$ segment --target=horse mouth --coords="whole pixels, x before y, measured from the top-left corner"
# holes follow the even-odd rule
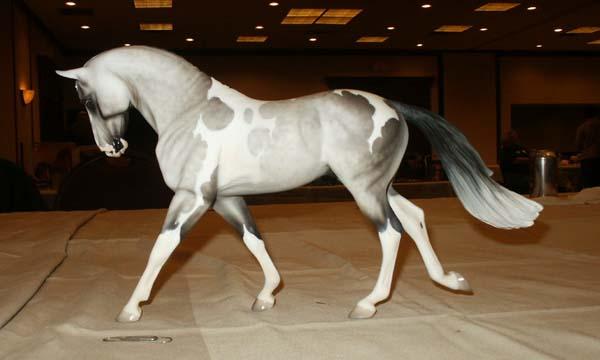
[[[119,157],[124,154],[128,147],[128,144],[126,140],[121,138],[115,138],[114,140],[113,138],[113,142],[111,145],[107,145],[99,146],[99,149],[103,152],[109,157]]]

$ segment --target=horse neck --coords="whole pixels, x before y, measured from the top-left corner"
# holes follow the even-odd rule
[[[160,136],[169,126],[174,121],[180,120],[189,114],[198,114],[206,99],[206,95],[211,82],[210,77],[200,71],[192,65],[179,58],[163,58],[156,59],[145,59],[141,61],[135,61],[134,66],[128,66],[122,77],[128,81],[132,95],[132,105],[143,115],[146,120]]]

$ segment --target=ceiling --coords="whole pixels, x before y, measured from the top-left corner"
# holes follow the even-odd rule
[[[132,0],[74,0],[78,5],[70,7],[60,0],[23,0],[66,51],[75,52],[97,51],[119,46],[125,43],[143,44],[181,51],[201,51],[241,49],[265,50],[284,49],[300,50],[305,49],[340,50],[381,49],[407,51],[477,51],[600,52],[600,44],[594,45],[587,43],[600,39],[600,31],[593,34],[569,35],[567,31],[582,26],[600,26],[600,0],[533,0],[521,1],[519,6],[505,12],[477,12],[473,10],[488,2],[473,0],[368,0],[279,0],[279,6],[269,6],[269,1],[255,0],[226,1],[188,0],[173,0],[173,7],[169,9],[135,9]],[[281,21],[291,8],[356,8],[364,10],[346,25],[282,25]],[[173,31],[141,32],[138,27],[141,22],[173,22]],[[462,33],[443,34],[433,31],[443,25],[471,25],[470,29]],[[269,37],[265,43],[236,43],[238,35],[265,35]],[[390,36],[384,43],[356,43],[360,36]],[[425,2],[433,5],[428,9],[421,8]],[[79,27],[84,24],[92,27],[86,31]],[[528,6],[536,6],[537,10],[527,11]],[[556,33],[554,28],[563,28],[563,33]],[[317,37],[317,42],[307,41],[311,37]],[[255,30],[256,25],[264,26],[263,30]],[[193,42],[184,41],[187,37],[195,38]],[[386,26],[395,26],[395,30],[387,30]],[[483,26],[489,30],[480,31]]]

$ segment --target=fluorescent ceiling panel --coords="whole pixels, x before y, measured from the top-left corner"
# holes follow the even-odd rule
[[[287,17],[318,17],[322,15],[325,11],[326,9],[303,8],[302,8],[293,8],[288,12]]]
[[[484,5],[474,10],[477,11],[494,11],[496,12],[507,11],[516,7],[520,5],[519,3],[507,2],[493,2],[485,4]]]
[[[172,0],[134,0],[134,4],[135,8],[172,8]]]
[[[380,36],[363,36],[356,40],[356,42],[361,43],[381,43],[387,40],[390,37]]]
[[[364,10],[360,9],[332,9],[310,8],[292,8],[281,22],[282,24],[303,25],[307,25],[315,23],[317,24],[336,25],[344,25],[348,23],[356,16]]]
[[[330,9],[325,12],[324,17],[341,17],[343,18],[348,17],[352,18],[356,16],[362,12],[362,9]]]
[[[316,22],[316,24],[337,25],[345,25],[350,22],[353,18],[351,17],[333,17],[321,16]]]
[[[434,30],[436,31],[435,32],[458,33],[463,32],[471,28],[473,26],[463,25],[444,25]]]
[[[281,24],[302,25],[313,24],[317,19],[317,17],[313,17],[305,16],[301,17],[299,16],[296,16],[292,17],[286,17],[282,20]]]
[[[266,41],[268,37],[266,36],[238,36],[237,41],[237,42],[256,43],[261,43]]]
[[[586,27],[579,27],[571,30],[566,33],[570,34],[591,34],[600,31],[600,27],[584,26]]]
[[[145,31],[169,31],[173,30],[173,24],[169,23],[141,23],[140,26],[140,30]]]

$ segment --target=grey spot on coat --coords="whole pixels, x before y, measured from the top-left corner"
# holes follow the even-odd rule
[[[213,130],[221,130],[228,126],[233,119],[234,115],[234,111],[227,105],[221,101],[221,99],[215,97],[210,99],[207,104],[202,114],[202,119],[208,129]]]
[[[253,156],[257,156],[261,154],[267,146],[270,140],[270,131],[266,128],[258,128],[251,131],[248,135],[248,139],[247,143],[249,151]]]

